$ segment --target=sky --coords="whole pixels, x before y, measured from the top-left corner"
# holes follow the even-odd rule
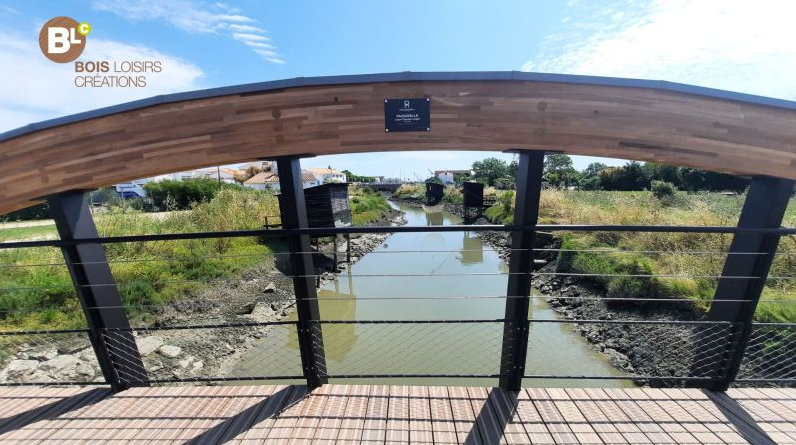
[[[0,132],[38,121],[161,94],[285,78],[404,71],[503,71],[514,70],[666,80],[786,99],[796,100],[796,29],[792,22],[796,9],[796,1],[742,0],[636,0],[454,1],[406,0],[399,2],[375,2],[371,0],[305,1],[90,0],[56,1],[0,1]],[[46,21],[61,14],[92,25],[86,49],[79,60],[138,59],[163,61],[163,72],[149,76],[146,88],[79,88],[73,85],[73,65],[49,62],[38,48],[38,31]],[[510,160],[512,155],[476,152],[404,152],[317,157],[303,162],[306,167],[329,166],[362,174],[423,179],[432,170],[469,168],[473,161],[492,155]],[[574,157],[575,167],[581,169],[596,158]],[[625,161],[607,160],[607,164],[618,165]]]

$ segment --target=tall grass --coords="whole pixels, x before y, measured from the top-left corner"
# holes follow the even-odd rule
[[[353,226],[362,226],[377,221],[382,218],[391,211],[391,207],[385,198],[380,194],[374,192],[367,188],[363,188],[352,186],[349,189],[349,195]]]
[[[595,279],[609,296],[679,298],[691,300],[699,307],[706,308],[715,294],[717,279],[711,277],[720,275],[726,258],[726,254],[705,252],[727,252],[733,235],[725,234],[613,232],[572,232],[563,235],[563,248],[577,250],[611,250],[615,252],[564,252],[558,269],[580,273],[603,274],[678,275],[674,277],[629,278],[609,277]],[[647,192],[597,192],[544,190],[540,202],[540,220],[545,223],[590,224],[731,226],[737,223],[745,196],[728,196],[716,194],[680,194],[664,203]],[[756,313],[756,319],[760,321],[796,321],[796,287],[791,280],[769,280],[763,292],[762,300],[782,300],[783,302],[761,302]],[[783,237],[776,257],[771,272],[771,276],[796,276],[796,239]],[[790,226],[796,221],[796,206],[790,204],[785,223]]]
[[[183,298],[202,285],[203,281],[230,276],[265,259],[274,250],[282,248],[278,242],[264,244],[254,237],[199,240],[185,240],[106,244],[105,251],[122,299],[130,308],[132,314],[138,314],[137,307],[162,304],[171,300]],[[83,326],[85,322],[60,251],[56,248],[31,248],[0,251],[0,267],[4,267],[0,282],[0,308],[0,325],[26,329]],[[174,212],[160,219],[136,210],[115,208],[94,216],[100,236],[118,236],[140,234],[182,233],[186,232],[253,229],[262,227],[264,216],[279,215],[277,199],[272,194],[251,190],[222,190],[210,201],[198,204],[190,212]],[[39,264],[54,264],[50,266],[31,266]]]

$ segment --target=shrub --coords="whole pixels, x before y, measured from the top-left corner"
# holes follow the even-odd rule
[[[652,181],[652,185],[651,190],[654,197],[662,201],[670,200],[675,197],[676,193],[676,187],[671,183],[663,181],[659,181],[655,180],[657,181]]]
[[[513,190],[506,190],[508,191],[501,192],[498,196],[498,203],[507,209],[511,209],[514,203],[514,196],[515,194]]]
[[[171,210],[189,210],[193,204],[210,201],[220,190],[229,189],[241,189],[242,187],[236,185],[223,183],[219,184],[216,180],[205,178],[189,179],[180,181],[174,180],[162,180],[145,184],[144,188],[156,209],[160,211]],[[173,202],[168,202],[170,198]]]

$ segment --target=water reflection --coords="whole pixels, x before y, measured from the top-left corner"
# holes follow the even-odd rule
[[[473,233],[467,232],[463,232],[462,250],[460,259],[463,264],[471,264],[480,263],[484,261],[483,243],[482,239]]]
[[[396,233],[334,281],[326,284],[318,293],[321,317],[326,320],[357,320],[499,319],[504,315],[507,280],[508,266],[472,232],[441,232],[437,233]],[[323,331],[327,368],[331,374],[384,373],[497,373],[493,368],[500,362],[502,327],[501,321],[494,326],[458,324],[434,325],[408,324],[323,324]],[[568,324],[545,323],[533,325],[529,341],[528,371],[536,374],[605,375],[621,375],[603,356],[588,345]],[[401,206],[410,226],[461,224],[460,218],[447,212],[436,212],[417,207]],[[356,383],[491,385],[498,383],[492,379],[405,379],[363,380]],[[552,386],[621,386],[621,382],[612,381],[526,380],[525,385]],[[531,317],[538,319],[554,319],[558,316],[543,300],[533,300]],[[268,336],[259,352],[258,363],[267,363]],[[298,344],[294,337],[286,345],[298,353]],[[286,340],[281,340],[278,347],[283,349]],[[455,354],[452,359],[445,354]]]

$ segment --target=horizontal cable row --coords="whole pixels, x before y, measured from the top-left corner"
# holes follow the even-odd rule
[[[0,249],[39,247],[57,247],[84,244],[110,244],[135,242],[204,239],[247,237],[272,237],[276,238],[299,235],[322,236],[331,236],[337,234],[445,232],[485,232],[489,231],[508,232],[568,231],[589,232],[629,232],[652,233],[699,233],[732,234],[740,233],[786,235],[796,234],[796,228],[751,228],[731,226],[661,226],[639,225],[593,225],[571,224],[540,224],[538,225],[480,225],[420,226],[390,226],[282,229],[268,229],[210,232],[192,232],[161,234],[114,236],[78,239],[23,241],[0,243]]]

